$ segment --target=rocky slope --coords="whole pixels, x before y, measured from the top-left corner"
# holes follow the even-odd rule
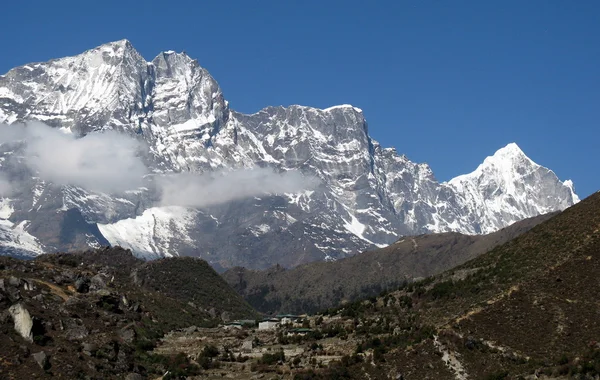
[[[443,379],[594,379],[600,377],[600,346],[597,340],[600,329],[597,316],[600,310],[595,296],[600,289],[596,279],[600,264],[600,193],[596,193],[574,206],[516,238],[466,263],[437,276],[426,279],[368,301],[359,301],[328,312],[346,320],[354,320],[365,339],[359,351],[372,353],[376,366],[356,360],[346,361],[345,371],[349,378],[387,378],[391,375],[408,379],[438,378]]]
[[[157,268],[156,262],[146,264],[121,248],[112,248],[73,254],[56,254],[40,256],[34,260],[20,260],[0,256],[0,379],[49,378],[74,379],[79,378],[134,379],[159,377],[167,371],[182,371],[188,362],[152,354],[152,349],[163,334],[174,329],[195,326],[211,327],[233,318],[257,318],[257,313],[236,294],[207,263],[198,259],[186,258],[168,259]],[[160,284],[187,282],[189,286],[179,286],[166,292]]]
[[[94,190],[82,185],[78,178],[55,175],[49,178],[28,163],[26,142],[0,140],[0,173],[18,189],[4,195],[0,228],[0,236],[5,253],[36,253],[104,245],[105,241],[131,248],[137,255],[147,257],[190,255],[203,257],[219,269],[238,265],[261,269],[276,263],[289,267],[310,261],[339,259],[370,248],[386,246],[402,236],[434,232],[489,233],[528,217],[563,209],[579,201],[570,181],[561,182],[552,171],[534,163],[513,143],[487,158],[475,172],[444,183],[437,181],[427,164],[418,164],[371,139],[362,109],[347,105],[321,109],[300,106],[268,107],[250,116],[232,111],[218,84],[206,70],[184,53],[162,52],[149,63],[125,40],[106,44],[76,56],[16,67],[0,77],[0,123],[41,121],[67,135],[87,138],[102,132],[117,131],[143,143],[144,183],[125,189]],[[201,173],[219,176],[236,170],[261,167],[279,173],[301,172],[307,182],[286,192],[282,187],[254,189],[255,196],[224,197],[241,185],[234,181],[219,191],[188,195],[187,203],[177,193],[178,185],[160,193],[154,185],[167,173]],[[170,205],[160,202],[173,191]],[[87,155],[104,149],[87,149]]]

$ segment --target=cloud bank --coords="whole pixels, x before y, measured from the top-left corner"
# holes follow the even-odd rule
[[[0,174],[0,197],[6,197],[10,195],[11,195],[13,188],[11,183],[1,172]]]
[[[148,152],[147,146],[132,137],[112,131],[90,134],[82,138],[78,138],[62,130],[37,122],[30,122],[26,124],[14,125],[0,125],[0,144],[6,143],[15,144],[15,151],[19,151],[19,165],[24,165],[43,180],[54,184],[78,186],[89,191],[115,194],[145,186],[152,187],[144,177],[150,172],[141,157]],[[179,173],[154,176],[153,186],[160,198],[159,206],[177,206],[201,208],[249,197],[271,194],[293,193],[317,187],[318,182],[317,178],[303,176],[300,171],[290,171],[278,173],[266,168],[245,169],[247,170],[222,171],[202,174],[194,173]],[[20,184],[10,181],[0,173],[0,196],[6,196]]]
[[[161,176],[156,179],[157,186],[161,192],[161,206],[179,206],[201,208],[260,195],[273,194],[292,193],[313,188],[319,183],[315,178],[303,176],[299,171],[292,171],[277,173],[267,167],[206,174],[183,173]]]
[[[0,143],[20,142],[24,144],[24,164],[43,180],[57,184],[78,186],[91,191],[114,193],[137,188],[142,185],[143,177],[148,171],[139,155],[144,150],[144,146],[138,141],[123,134],[112,131],[90,134],[82,138],[77,138],[71,134],[45,125],[41,123],[32,122],[25,125],[0,125]]]

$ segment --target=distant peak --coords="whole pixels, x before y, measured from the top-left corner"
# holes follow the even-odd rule
[[[108,54],[112,56],[117,56],[132,55],[141,57],[140,53],[134,48],[130,41],[126,39],[110,42],[101,45],[84,53],[93,53],[91,54],[97,53]]]
[[[123,40],[120,40],[109,42],[101,45],[96,49],[101,48],[112,48],[127,49],[131,49],[135,50],[132,45],[130,41],[126,39],[121,39]]]
[[[133,47],[131,43],[128,39],[122,39],[112,42],[112,44],[113,44],[125,47]]]
[[[349,104],[344,104],[340,105],[336,105],[322,110],[326,112],[327,112],[338,109],[352,109],[357,112],[360,113],[364,112],[362,110],[362,109],[353,106]]]
[[[170,65],[174,62],[187,63],[193,62],[197,63],[197,61],[193,59],[184,51],[180,53],[173,50],[166,50],[168,51],[163,51],[158,54],[152,61],[156,66],[160,62],[169,62]]]
[[[478,177],[489,171],[498,172],[503,173],[507,175],[516,171],[520,168],[528,168],[529,171],[539,168],[540,166],[528,157],[517,144],[513,142],[499,149],[491,156],[486,157],[482,164],[479,165],[476,170],[468,174],[458,176],[450,180],[449,183],[456,184],[464,180],[467,180],[474,177]]]
[[[495,154],[496,155],[500,154],[501,155],[524,155],[524,153],[521,149],[516,143],[512,142],[513,143],[510,143],[504,147],[499,149]]]
[[[521,149],[515,142],[510,143],[504,147],[497,150],[493,155],[486,158],[484,164],[488,163],[488,164],[500,162],[500,161],[505,162],[528,161],[534,164],[534,163]]]

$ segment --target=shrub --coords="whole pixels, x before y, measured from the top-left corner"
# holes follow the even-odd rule
[[[272,353],[264,353],[262,357],[259,361],[260,364],[268,365],[272,365],[278,363],[279,361],[284,362],[285,362],[285,356],[283,350],[279,351],[271,354]]]

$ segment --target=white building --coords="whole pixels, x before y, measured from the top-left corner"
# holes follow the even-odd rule
[[[270,319],[259,322],[258,329],[261,330],[269,330],[277,328],[280,324],[279,320],[277,319]]]
[[[283,317],[281,320],[281,324],[283,325],[292,324],[293,322],[293,320],[291,318],[287,317]]]

